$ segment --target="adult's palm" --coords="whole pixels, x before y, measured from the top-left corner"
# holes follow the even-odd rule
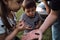
[[[41,40],[42,38],[42,34],[40,33],[38,29],[36,30],[34,30],[22,36],[22,40],[36,40],[34,39]]]

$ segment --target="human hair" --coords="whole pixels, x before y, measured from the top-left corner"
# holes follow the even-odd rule
[[[5,6],[5,2],[4,4],[3,0],[0,0],[0,13],[2,21],[5,26],[8,30],[11,30],[12,28],[9,22],[8,21],[7,17],[8,15],[8,9],[6,4]]]
[[[27,10],[28,9],[34,7],[36,8],[36,4],[35,0],[24,0],[22,6],[24,11],[26,7]]]

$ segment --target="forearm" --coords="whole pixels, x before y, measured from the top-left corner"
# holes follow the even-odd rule
[[[17,35],[18,31],[16,28],[11,34],[7,36],[5,40],[11,40]]]
[[[48,27],[49,27],[56,21],[57,17],[56,13],[51,11],[51,12],[46,19],[39,29],[41,31],[42,31],[43,34],[44,32],[44,30],[45,32]]]

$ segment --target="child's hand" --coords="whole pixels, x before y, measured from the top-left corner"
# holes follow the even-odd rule
[[[16,28],[21,31],[24,30],[25,30],[26,27],[25,26],[24,21],[21,21],[17,24]]]
[[[27,30],[32,30],[31,26],[30,28],[29,26],[30,25],[25,25]]]
[[[26,25],[24,21],[20,21],[17,25],[16,28],[21,31],[25,30],[28,29],[26,30],[31,30],[33,28],[29,28],[28,25]]]
[[[20,21],[20,23],[23,22],[22,26],[24,24],[25,29],[29,30],[33,30],[32,29],[29,25],[26,24],[24,20]]]

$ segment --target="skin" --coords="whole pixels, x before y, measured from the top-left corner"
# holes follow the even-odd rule
[[[49,15],[48,16],[45,20],[43,24],[41,25],[39,29],[31,31],[31,33],[26,34],[29,35],[27,34],[31,35],[29,34],[33,35],[33,34],[37,35],[38,34],[34,34],[37,33],[41,35],[38,35],[37,37],[34,36],[32,39],[38,38],[38,36],[39,36],[39,39],[40,40],[42,40],[43,33],[55,22],[58,17],[59,10],[57,11],[50,9],[46,0],[43,0],[43,1],[45,4],[46,10]],[[25,37],[26,37],[26,36],[25,35]],[[29,38],[30,38],[30,37],[29,36]],[[26,40],[27,40],[27,39],[26,38]]]
[[[27,16],[32,17],[34,17],[36,10],[36,8],[34,7],[32,8],[28,8],[30,9],[25,8],[25,12]]]
[[[16,11],[15,12],[19,10],[22,4],[23,3],[18,0],[6,0],[8,1],[3,0],[6,5],[8,9],[8,10],[12,11]]]
[[[46,31],[46,30],[50,25],[54,23],[57,18],[57,11],[51,10],[51,12],[42,25],[39,29],[35,31],[34,30],[29,34],[33,35],[32,34],[33,31],[33,34],[35,34],[35,32],[40,34],[39,39],[40,40],[41,40],[42,36],[42,33],[43,35],[44,31]],[[13,38],[15,34],[14,35],[15,32],[17,33],[19,30],[19,28],[18,28],[13,31],[14,33],[10,33],[12,34],[10,35],[14,34],[13,36],[11,37]],[[8,8],[12,9],[16,9],[14,7],[12,8],[8,7]],[[35,36],[32,38],[31,39],[35,38]],[[23,26],[25,25],[21,25],[21,27]],[[8,37],[5,39],[7,40],[7,39]],[[8,39],[8,40],[12,40],[10,39]],[[18,31],[16,30],[18,29]],[[11,1],[10,0],[10,2],[11,2]],[[9,4],[9,3],[8,2],[8,4]],[[18,8],[17,7],[17,9],[18,9]],[[31,14],[31,16],[32,16],[32,15]],[[47,24],[47,25],[46,26],[46,24]],[[18,25],[18,27],[19,27],[19,26]],[[9,36],[9,38],[10,38],[10,37]]]
[[[27,33],[27,35],[23,35],[22,38],[22,40],[32,40],[34,38],[38,38],[38,36],[34,34],[35,32],[30,31],[32,32]],[[34,17],[35,13],[36,12],[34,6],[33,8],[27,9],[25,7],[25,12],[27,16],[32,17]],[[36,31],[35,29],[38,29],[41,25],[42,22],[40,20],[39,22],[36,26],[36,27],[33,31]],[[29,30],[31,30],[30,28]],[[32,11],[33,10],[35,11]],[[33,35],[33,36],[32,37],[32,35]]]
[[[11,11],[17,12],[21,7],[22,3],[23,0],[3,0],[3,1],[6,6],[8,10],[8,13],[11,13]],[[19,22],[16,26],[16,28],[11,34],[6,37],[7,38],[3,40],[11,40],[15,37],[18,32],[23,30],[27,28],[24,28],[25,25],[24,24],[22,25],[23,22]]]
[[[33,39],[38,38],[39,35],[39,40],[42,40],[42,36],[45,31],[55,22],[58,17],[58,14],[56,14],[60,12],[59,11],[55,11],[51,9],[51,12],[45,20],[43,24],[42,24],[38,30],[34,30],[30,32],[32,33],[29,33],[26,35],[30,34],[28,35],[32,34],[31,35],[35,34],[38,35],[36,33],[40,34],[36,37],[35,36],[31,38]]]
[[[36,16],[35,15],[36,9],[37,8],[33,7],[28,9],[26,7],[25,10],[24,10],[27,16],[32,17]],[[40,20],[39,23],[36,25],[35,29],[38,29],[40,26],[42,22]],[[28,30],[31,30],[33,28],[28,28]]]
[[[26,28],[24,22],[22,22],[20,23],[16,26],[16,28],[11,34],[7,36],[5,40],[13,40],[14,37],[21,31],[27,29],[27,26]],[[22,26],[22,24],[23,24],[23,25]]]

